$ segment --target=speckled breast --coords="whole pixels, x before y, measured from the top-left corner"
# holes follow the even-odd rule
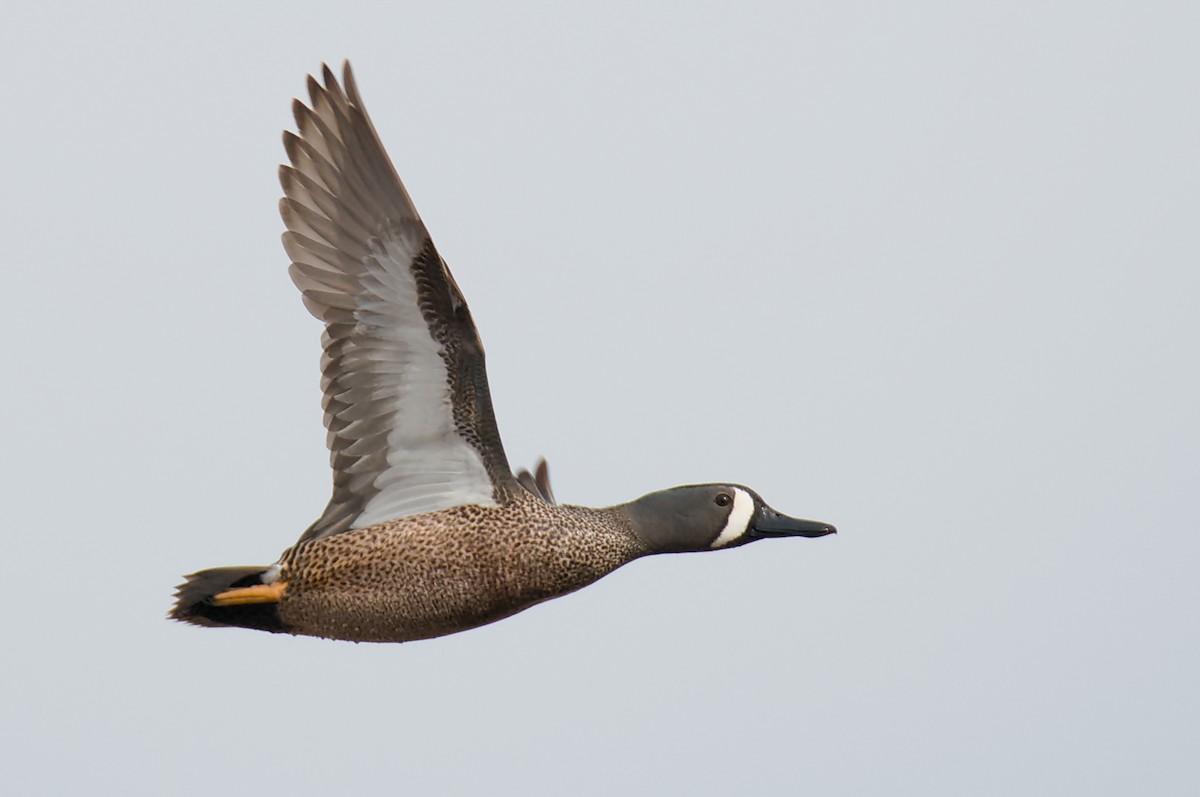
[[[468,629],[507,617],[539,602],[582,588],[641,554],[624,520],[610,511],[523,502],[515,507],[460,507],[384,523],[299,545],[284,555],[282,577],[288,584],[278,607],[280,620],[294,633],[358,641],[398,642],[433,637]]]

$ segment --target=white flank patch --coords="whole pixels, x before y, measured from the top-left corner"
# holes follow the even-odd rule
[[[720,548],[738,539],[746,533],[755,510],[754,498],[744,490],[734,488],[734,500],[726,524],[718,536],[711,545],[711,548]]]

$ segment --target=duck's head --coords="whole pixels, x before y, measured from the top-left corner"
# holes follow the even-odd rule
[[[770,537],[818,537],[837,532],[833,526],[822,522],[797,519],[781,514],[765,503],[757,493],[744,486],[729,484],[706,484],[679,487],[649,494],[624,506],[635,533],[651,553],[703,551],[729,548]]]

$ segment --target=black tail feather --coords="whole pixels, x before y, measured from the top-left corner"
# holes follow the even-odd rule
[[[229,589],[256,585],[262,583],[262,576],[269,568],[258,566],[230,567],[208,569],[189,575],[176,591],[176,602],[169,614],[170,619],[202,626],[237,626],[279,633],[290,631],[279,619],[276,603],[261,603],[221,606],[214,605],[212,597]]]

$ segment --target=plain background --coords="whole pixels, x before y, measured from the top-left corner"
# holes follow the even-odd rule
[[[1200,784],[1200,420],[1200,239],[1200,7],[1193,3],[287,3],[8,4],[0,33],[5,384],[4,651],[1,781],[9,794],[464,794],[1185,795]],[[748,483],[782,511],[836,523],[838,537],[764,542],[731,552],[643,559],[587,589],[492,626],[439,640],[383,647],[182,626],[162,619],[181,574],[204,566],[270,563],[324,507],[329,486],[317,387],[318,329],[286,276],[275,169],[305,73],[349,56],[382,137],[471,305],[486,344],[497,415],[514,467],[547,455],[560,501],[604,506],[675,484],[715,480]]]

